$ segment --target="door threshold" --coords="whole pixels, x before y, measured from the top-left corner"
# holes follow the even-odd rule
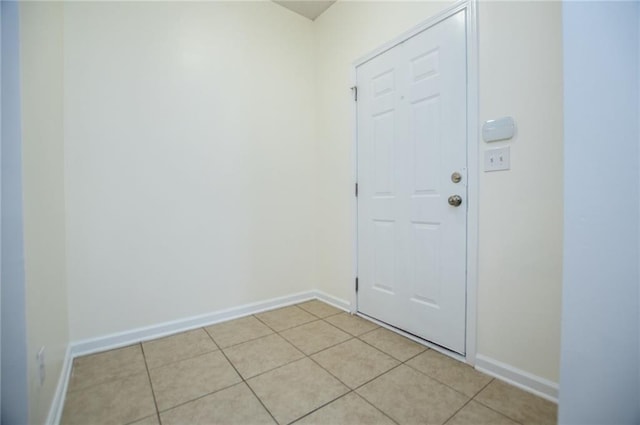
[[[407,338],[421,345],[425,346],[449,357],[467,364],[465,356],[441,346],[437,344],[407,332],[401,329],[388,324],[358,311],[356,311],[356,315],[364,319],[372,322],[382,327]]]

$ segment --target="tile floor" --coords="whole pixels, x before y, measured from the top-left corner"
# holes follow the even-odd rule
[[[315,300],[292,306],[258,314],[144,343],[75,359],[62,418],[62,424],[170,425],[179,424],[361,424],[552,424],[556,422],[556,405],[482,374],[467,366],[363,319],[351,315]]]

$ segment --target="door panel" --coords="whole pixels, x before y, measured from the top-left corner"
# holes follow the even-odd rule
[[[466,52],[465,11],[462,11],[357,67],[358,92],[358,260],[359,280],[358,307],[359,311],[460,353],[465,352],[466,270]],[[455,194],[463,198],[462,206],[456,207],[447,204],[448,197]],[[450,177],[454,171],[464,176],[461,182],[455,184]]]

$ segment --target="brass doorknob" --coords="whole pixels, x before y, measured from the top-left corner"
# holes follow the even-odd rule
[[[456,207],[460,206],[462,202],[462,198],[458,195],[453,195],[449,197],[448,200],[449,205]]]

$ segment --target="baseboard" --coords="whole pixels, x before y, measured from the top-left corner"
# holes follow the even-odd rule
[[[477,353],[476,358],[476,369],[482,372],[497,378],[552,402],[558,404],[558,384],[546,379],[529,373],[504,363],[483,355]]]
[[[59,424],[62,416],[65,398],[72,368],[73,359],[72,357],[71,346],[68,346],[66,351],[65,356],[54,395],[48,415],[45,423],[48,425],[55,425]]]
[[[351,307],[351,303],[347,301],[333,296],[326,293],[322,291],[316,290],[314,293],[314,298],[316,298],[339,309],[343,310],[350,313]]]
[[[201,315],[122,332],[100,337],[76,342],[72,344],[72,356],[76,357],[102,351],[118,348],[137,343],[159,338],[173,334],[203,327],[237,318],[294,304],[321,297],[314,291],[308,291],[287,296],[275,298],[268,300],[244,305]]]

